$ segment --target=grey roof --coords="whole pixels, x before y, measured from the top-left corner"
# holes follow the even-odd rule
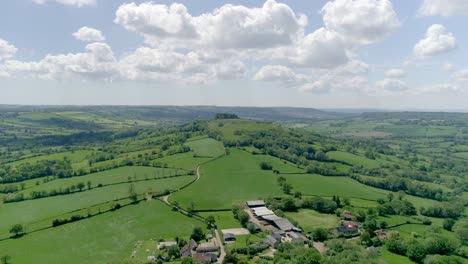
[[[293,229],[294,227],[294,226],[288,219],[282,218],[280,219],[274,221],[274,222],[276,226],[280,229],[284,231],[288,231]]]
[[[270,215],[266,215],[260,216],[264,219],[268,221],[273,221],[278,220],[283,218],[276,216],[278,215],[272,214],[268,214]]]
[[[234,238],[235,240],[235,235],[231,233],[223,233],[224,240],[225,239]]]
[[[252,201],[247,201],[246,203],[248,207],[254,207],[265,206],[265,204],[264,200],[256,200]]]
[[[269,209],[268,208],[263,206],[263,207],[252,208],[252,210],[254,214],[254,215],[259,216],[261,216],[273,214],[275,213]]]

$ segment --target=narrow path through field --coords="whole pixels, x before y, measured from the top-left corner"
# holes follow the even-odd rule
[[[218,259],[217,263],[223,263],[224,259],[226,255],[225,249],[219,234],[219,231],[216,229],[214,229],[216,244],[219,245],[220,251],[220,255]],[[170,195],[176,192],[180,191],[180,189],[178,189],[167,195],[162,197],[162,201],[168,205],[170,206],[174,206],[169,200]],[[200,179],[201,175],[200,170],[201,165],[197,165],[196,170],[196,178],[190,185],[196,182]],[[177,206],[178,210],[185,215],[190,215],[190,213],[186,210],[182,208]]]

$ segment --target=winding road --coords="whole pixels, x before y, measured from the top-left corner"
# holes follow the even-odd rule
[[[226,253],[218,230],[214,228],[214,232],[216,243],[218,246],[219,244],[220,251],[220,255],[218,259],[217,263],[223,263]],[[168,205],[174,208],[175,204],[174,206],[169,200],[170,195],[181,190],[182,189],[178,189],[167,195],[162,197],[162,201]],[[197,165],[196,170],[196,179],[190,184],[192,184],[196,182],[200,179],[201,172],[200,174],[200,166],[202,165]],[[185,215],[189,215],[190,213],[186,210],[176,205],[177,209]]]

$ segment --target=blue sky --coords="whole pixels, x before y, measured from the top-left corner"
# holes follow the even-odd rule
[[[468,0],[424,0],[418,1],[396,0],[272,1],[194,1],[137,1],[133,2],[96,0],[20,0],[4,2],[0,11],[0,104],[140,104],[282,106],[329,108],[439,109],[468,110],[468,37],[465,26],[468,22]]]

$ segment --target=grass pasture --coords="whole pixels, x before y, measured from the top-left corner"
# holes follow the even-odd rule
[[[162,238],[171,238],[177,236],[188,236],[194,226],[202,226],[202,223],[192,218],[185,217],[177,212],[173,212],[161,202],[153,200],[126,207],[111,213],[102,214],[88,219],[30,234],[19,239],[0,241],[1,252],[7,252],[12,258],[13,263],[108,263],[112,260],[121,260],[125,258],[129,258],[137,241]]]
[[[99,184],[106,185],[127,182],[129,182],[128,178],[130,177],[132,181],[138,181],[146,179],[155,179],[167,176],[172,176],[177,174],[185,174],[184,171],[168,168],[159,168],[136,166],[127,166],[87,175],[68,178],[58,179],[29,188],[19,192],[28,197],[29,193],[33,191],[46,191],[62,189],[75,185],[80,182],[84,183],[86,185],[89,180],[94,188]]]
[[[53,219],[72,211],[85,209],[94,205],[129,197],[128,192],[131,184],[133,184],[136,192],[140,194],[150,191],[156,192],[160,191],[176,189],[192,181],[194,177],[187,176],[173,178],[152,180],[139,182],[113,185],[74,193],[67,195],[50,197],[0,205],[0,213],[2,217],[0,224],[0,238],[9,237],[8,231],[11,226],[18,223],[24,225],[27,232],[42,227],[50,226]],[[34,222],[42,222],[38,225]]]
[[[375,168],[379,166],[379,163],[375,160],[370,159],[365,157],[342,151],[329,151],[331,152],[327,152],[327,154],[330,158],[348,163],[349,164],[366,167],[367,168]]]
[[[283,195],[276,181],[276,176],[270,171],[264,171],[260,169],[259,164],[253,155],[241,150],[236,149],[232,149],[230,154],[214,161],[207,163],[201,167],[201,178],[191,186],[171,196],[170,200],[180,202],[183,207],[187,207],[193,201],[196,210],[219,209],[229,209],[235,204],[239,204],[244,202],[262,197]]]
[[[318,196],[323,196],[330,197],[334,195],[337,195],[341,197],[356,198],[372,200],[376,200],[379,198],[385,198],[386,194],[386,191],[364,185],[347,177],[341,177],[323,176],[315,174],[294,174],[286,176],[287,182],[293,186],[293,191],[300,191],[303,195]]]
[[[305,232],[311,232],[313,228],[322,227],[328,229],[334,228],[340,226],[340,219],[332,214],[322,214],[317,212],[313,210],[308,210],[304,209],[297,212],[286,212],[286,216],[298,222],[300,226],[304,229]]]
[[[224,147],[222,143],[211,138],[203,138],[205,139],[200,139],[186,142],[185,145],[189,146],[192,150],[195,155],[199,157],[207,157],[211,158],[219,156],[224,154]]]

